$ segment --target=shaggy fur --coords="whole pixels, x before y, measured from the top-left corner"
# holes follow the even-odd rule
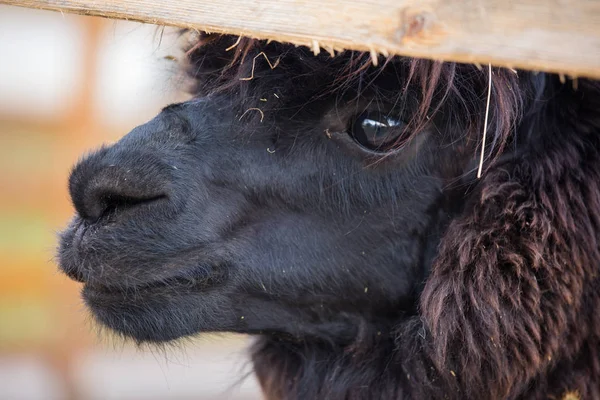
[[[474,66],[391,57],[372,67],[368,55],[351,52],[314,56],[306,48],[214,35],[201,35],[188,52],[188,71],[194,82],[194,100],[166,108],[157,118],[131,132],[116,144],[87,156],[74,168],[69,186],[77,214],[61,238],[60,268],[84,284],[83,297],[95,316],[105,326],[141,342],[163,342],[205,331],[229,331],[256,334],[251,358],[267,399],[600,399],[600,84],[587,80],[564,83],[555,75],[494,68],[483,178],[474,177],[481,144],[488,82],[487,72]],[[390,131],[386,146],[370,151],[351,136],[361,115],[391,116],[404,122]]]

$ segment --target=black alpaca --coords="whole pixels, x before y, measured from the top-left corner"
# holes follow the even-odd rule
[[[228,331],[257,335],[252,355],[255,369],[267,399],[558,399],[565,397],[600,400],[600,84],[587,80],[563,83],[554,75],[494,68],[482,179],[475,177],[481,148],[489,80],[488,71],[475,66],[391,57],[372,67],[368,54],[350,52],[313,56],[308,49],[244,39],[228,52],[236,38],[206,34],[190,49],[188,70],[195,83],[193,100],[165,108],[155,119],[137,128],[116,143],[89,155],[74,168],[68,185],[77,214],[60,239],[60,266],[69,276],[84,283],[83,297],[96,319],[109,328],[139,342],[162,342],[201,332]]]

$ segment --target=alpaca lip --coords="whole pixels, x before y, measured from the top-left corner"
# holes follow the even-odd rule
[[[205,270],[201,271],[196,271],[183,275],[174,276],[159,280],[144,283],[137,285],[124,286],[118,285],[107,285],[95,282],[87,282],[84,287],[84,292],[90,292],[101,295],[115,295],[120,296],[135,295],[141,293],[159,291],[170,291],[175,290],[179,291],[186,290],[196,290],[212,286],[216,280]]]
[[[85,223],[83,219],[81,220],[80,220],[76,226],[73,231],[73,238],[72,245],[76,248],[78,248],[81,244],[85,235],[86,231],[89,229],[90,225]]]
[[[72,237],[70,245],[74,248],[78,250],[85,246],[90,237],[98,231],[99,226],[97,224],[91,223],[79,217],[72,229]]]

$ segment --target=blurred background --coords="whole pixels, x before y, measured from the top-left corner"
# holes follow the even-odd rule
[[[204,336],[178,347],[163,349],[138,349],[131,345],[97,335],[79,299],[79,285],[58,273],[53,259],[58,233],[73,214],[67,191],[67,179],[70,168],[81,155],[103,143],[115,141],[134,127],[153,117],[164,105],[185,99],[185,81],[179,72],[174,58],[180,57],[176,30],[135,23],[69,15],[0,5],[0,182],[0,400],[185,399],[260,399],[257,384],[251,375],[246,352],[249,339],[243,336]]]

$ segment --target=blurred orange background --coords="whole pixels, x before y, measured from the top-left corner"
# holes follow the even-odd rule
[[[185,82],[172,58],[180,57],[176,31],[142,24],[40,11],[0,5],[0,208],[0,400],[57,399],[71,400],[104,399],[260,399],[254,378],[247,375],[250,370],[245,349],[249,339],[242,336],[205,336],[179,347],[164,349],[141,349],[97,335],[79,298],[79,286],[59,273],[53,260],[58,232],[66,225],[73,211],[67,194],[67,181],[70,168],[83,153],[103,143],[114,141],[134,127],[150,119],[166,104],[185,99]]]

